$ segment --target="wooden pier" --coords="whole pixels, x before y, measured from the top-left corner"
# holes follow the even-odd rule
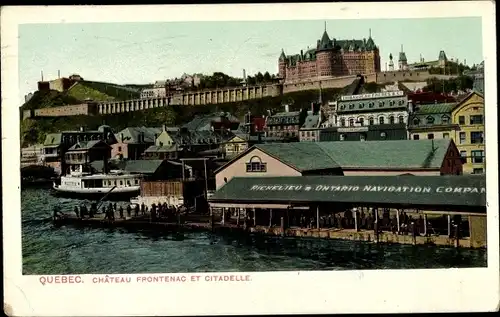
[[[406,235],[383,231],[377,234],[372,230],[337,229],[333,228],[325,229],[291,227],[284,229],[280,227],[257,226],[247,227],[240,224],[228,223],[223,223],[216,221],[212,223],[209,215],[197,214],[188,214],[180,218],[178,222],[153,221],[146,215],[112,220],[104,219],[104,214],[98,214],[94,217],[81,219],[73,215],[65,215],[53,221],[58,226],[69,225],[102,228],[120,228],[136,230],[150,230],[161,233],[165,233],[210,232],[223,235],[247,235],[326,239],[335,239],[388,244],[429,245],[468,248],[475,248],[468,237],[457,239],[444,235],[414,236],[410,234]]]

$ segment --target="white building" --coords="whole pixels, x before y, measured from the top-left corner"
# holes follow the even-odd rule
[[[337,127],[355,127],[372,125],[395,124],[407,124],[409,112],[409,105],[407,96],[401,91],[389,91],[387,92],[377,93],[357,95],[344,96],[337,102],[336,117],[333,119],[337,121]],[[332,121],[330,117],[330,122]]]
[[[149,98],[162,98],[166,97],[166,88],[164,87],[156,87],[152,88],[146,88],[141,91],[141,97],[142,99]]]

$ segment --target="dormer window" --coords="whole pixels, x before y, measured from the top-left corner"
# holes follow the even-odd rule
[[[413,124],[415,125],[419,125],[420,120],[418,118],[414,118],[413,120]]]
[[[349,109],[353,109],[354,108],[354,104],[350,104],[349,107]]]
[[[360,109],[364,108],[364,103],[360,103],[359,106]]]
[[[445,124],[449,124],[450,118],[449,116],[445,115],[443,115],[441,119],[442,123]]]
[[[429,124],[433,124],[434,122],[434,118],[432,116],[428,116],[426,119],[426,123]]]
[[[374,107],[374,103],[372,102],[369,103],[369,108],[373,108]]]
[[[379,103],[379,107],[383,107],[385,103],[385,102],[380,101]]]

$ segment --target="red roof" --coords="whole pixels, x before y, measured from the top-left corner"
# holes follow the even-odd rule
[[[412,93],[408,94],[408,99],[412,101],[415,104],[425,104],[438,102],[439,103],[443,103],[456,102],[456,98],[455,98],[451,96],[433,92],[414,92],[416,93]]]

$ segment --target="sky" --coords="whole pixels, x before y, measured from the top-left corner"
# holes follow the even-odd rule
[[[278,73],[278,58],[282,49],[289,55],[314,47],[324,30],[325,20],[294,20],[296,21],[191,22],[92,23],[80,24],[57,23],[49,24],[24,24],[19,26],[19,51],[20,105],[24,100],[25,95],[36,90],[43,70],[44,80],[56,79],[59,71],[64,78],[75,73],[87,80],[101,81],[122,84],[144,84],[168,78],[179,77],[184,73],[196,73],[211,74],[218,71],[241,78],[244,68],[248,76],[260,72]],[[368,38],[370,32],[380,51],[382,71],[388,61],[391,52],[397,64],[397,57],[402,44],[409,63],[418,61],[421,55],[426,61],[436,60],[440,50],[444,50],[449,58],[464,60],[470,65],[479,63],[483,60],[481,18],[477,17],[455,18],[373,19],[339,20],[326,20],[326,27],[330,38],[343,39],[357,39]]]

